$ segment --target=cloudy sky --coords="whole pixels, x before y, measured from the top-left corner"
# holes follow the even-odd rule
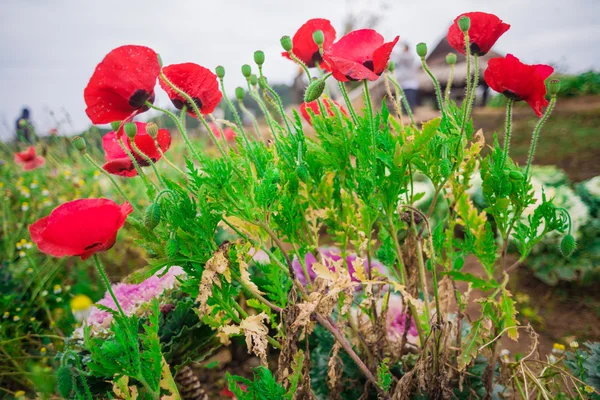
[[[447,29],[453,18],[462,12],[479,10],[494,13],[513,26],[496,44],[499,51],[513,53],[527,63],[553,63],[568,71],[575,72],[600,68],[600,52],[597,41],[600,36],[600,0],[299,0],[176,0],[0,0],[0,137],[5,137],[12,132],[15,119],[24,105],[31,107],[34,122],[41,133],[56,125],[58,120],[64,133],[86,129],[89,123],[84,111],[83,91],[97,63],[113,48],[126,44],[139,44],[148,46],[160,53],[165,64],[191,61],[212,69],[221,63],[227,70],[226,83],[231,95],[235,87],[243,83],[239,66],[252,61],[253,50],[262,49],[266,54],[265,73],[271,82],[291,82],[295,69],[292,63],[280,57],[279,37],[286,34],[292,36],[298,27],[308,19],[317,17],[328,18],[340,33],[348,13],[363,15],[373,11],[373,5],[384,6],[377,29],[388,39],[397,34],[413,45],[421,40],[433,47]],[[161,92],[156,104],[166,105],[168,100]],[[67,114],[72,121],[71,125],[66,122]]]

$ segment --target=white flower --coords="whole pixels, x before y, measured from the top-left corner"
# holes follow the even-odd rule
[[[600,176],[596,176],[583,183],[583,185],[587,192],[594,197],[599,198],[600,198]]]
[[[41,193],[43,197],[44,196],[48,196],[50,192],[46,189],[43,189]]]

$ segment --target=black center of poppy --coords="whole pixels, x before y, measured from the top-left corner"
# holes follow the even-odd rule
[[[372,60],[367,60],[363,62],[362,65],[368,69],[374,72],[374,64]]]
[[[103,244],[101,242],[97,242],[95,243],[94,243],[85,247],[84,250],[90,250]]]
[[[509,90],[507,90],[501,93],[506,97],[515,101],[522,101],[523,99],[513,92]]]
[[[317,49],[317,51],[313,53],[312,58],[311,56],[313,67],[314,65],[315,67],[316,63],[321,63],[323,60],[321,55],[319,51]]]
[[[173,105],[179,110],[181,110],[185,103],[188,107],[188,111],[192,113],[194,113],[193,108],[188,102],[184,102],[179,99],[175,98],[176,99],[171,99]],[[196,97],[192,97],[192,99],[199,110],[201,110],[201,109],[203,105],[202,101],[198,98]]]
[[[470,50],[473,55],[482,56],[486,54],[487,53],[482,52],[478,44],[474,43],[470,43]]]
[[[137,109],[141,108],[145,106],[145,102],[151,98],[152,98],[152,103],[154,99],[154,93],[149,93],[146,91],[142,89],[137,89],[129,99],[129,103],[133,108]]]

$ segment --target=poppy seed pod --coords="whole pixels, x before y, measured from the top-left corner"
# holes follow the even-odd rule
[[[286,35],[281,37],[280,42],[283,49],[288,52],[292,50],[293,46],[292,39],[290,38],[291,37]]]
[[[153,230],[160,222],[161,218],[161,211],[159,203],[151,203],[147,208],[144,215],[144,224],[149,230]]]
[[[159,128],[157,124],[153,122],[149,122],[146,126],[146,131],[150,137],[152,137],[154,140],[157,136],[159,131]]]
[[[268,87],[268,81],[266,77],[264,76],[260,76],[262,77],[258,78],[258,83],[259,87],[263,89],[267,89]]]
[[[243,66],[242,64],[241,70],[244,77],[249,78],[252,74],[252,70],[250,65],[246,64],[244,64]]]
[[[132,139],[136,136],[137,132],[137,126],[135,123],[131,122],[124,124],[124,130],[126,135],[131,139]]]
[[[524,179],[524,175],[519,171],[510,171],[509,174],[509,179],[513,181],[521,181]]]
[[[258,77],[254,74],[252,74],[249,79],[251,85],[256,86],[258,83]]]
[[[298,177],[301,181],[306,183],[307,182],[309,178],[309,174],[308,170],[304,164],[302,164],[298,166],[296,170],[296,173]]]
[[[114,121],[110,123],[111,127],[111,129],[115,132],[117,132],[118,131],[120,127],[122,122],[120,121]]]
[[[83,153],[85,153],[86,149],[86,143],[84,138],[80,136],[77,136],[72,139],[72,143],[73,145],[76,149],[77,150]]]
[[[469,31],[471,24],[470,18],[467,16],[463,16],[458,19],[458,25],[460,29],[463,33],[467,33]]]
[[[241,87],[237,87],[235,90],[235,94],[237,99],[241,101],[244,99],[245,93],[244,89]]]
[[[563,256],[568,257],[575,251],[577,244],[575,238],[570,234],[566,234],[561,241],[560,246],[560,250],[563,255]]]
[[[259,67],[263,65],[265,60],[265,56],[263,51],[259,50],[258,50],[254,52],[254,60],[255,62]]]
[[[455,65],[457,61],[457,57],[456,54],[452,53],[448,53],[446,57],[446,61],[448,65]]]
[[[389,62],[388,63],[387,68],[390,72],[394,72],[395,70],[395,62],[391,61]]]
[[[219,79],[223,79],[225,75],[225,70],[223,66],[220,65],[215,68],[215,72],[217,76]]]
[[[318,46],[322,46],[324,42],[325,37],[324,36],[324,32],[321,30],[315,30],[312,35],[314,41]]]
[[[421,42],[422,43],[417,44],[416,49],[417,53],[420,58],[425,58],[427,54],[428,48],[427,50],[427,46],[425,43]]]
[[[71,393],[73,389],[74,383],[74,379],[69,367],[63,365],[58,368],[57,374],[57,387],[60,395],[64,398],[71,398]]]
[[[552,96],[556,96],[558,93],[560,89],[560,80],[556,79],[553,79],[549,81],[548,86],[548,93]]]
[[[304,96],[304,102],[309,103],[318,99],[322,94],[324,90],[326,85],[325,80],[321,79],[316,79],[311,82],[306,89]]]

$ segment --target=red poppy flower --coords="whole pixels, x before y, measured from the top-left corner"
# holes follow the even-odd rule
[[[143,46],[127,45],[112,50],[96,68],[84,92],[84,98],[87,106],[86,112],[93,124],[100,124],[123,120],[130,120],[133,116],[147,110],[146,101],[153,103],[155,98],[154,89],[160,68],[157,54],[152,49]]]
[[[137,176],[137,172],[133,163],[119,143],[119,135],[126,146],[134,156],[136,160],[141,167],[149,166],[149,164],[143,156],[133,150],[131,146],[130,140],[122,131],[118,134],[112,131],[103,136],[103,146],[107,162],[104,164],[103,169],[112,174],[127,177],[132,177]],[[138,149],[147,156],[154,162],[158,161],[162,156],[153,139],[146,131],[146,123],[136,121],[137,131],[134,142]],[[163,153],[167,151],[171,143],[171,137],[168,129],[159,129],[156,140]]]
[[[480,56],[487,54],[499,38],[503,34],[510,28],[510,25],[505,23],[495,15],[482,12],[472,12],[459,15],[449,29],[447,38],[450,45],[462,54],[466,54],[465,45],[464,34],[460,29],[458,25],[458,21],[462,16],[466,16],[470,18],[470,28],[468,32],[469,36],[470,48],[472,54]]]
[[[170,65],[163,68],[163,72],[171,83],[172,83],[191,97],[202,114],[211,114],[220,102],[222,95],[218,85],[217,76],[209,70],[197,64],[191,63],[185,63]],[[178,109],[182,109],[184,104],[186,104],[186,99],[180,95],[162,80],[160,80],[160,86],[166,91],[174,106]],[[189,115],[196,116],[190,104],[187,105]]]
[[[236,135],[237,137],[235,130],[230,127],[226,126],[221,129],[223,129],[223,133],[225,138],[228,142],[235,141]],[[221,133],[218,126],[214,123],[210,123],[209,125],[215,137],[219,138],[221,137]]]
[[[332,45],[336,37],[336,32],[329,20],[316,18],[308,21],[300,27],[292,39],[292,51],[294,55],[310,68],[315,67],[317,62],[323,64],[323,60],[319,51],[319,48],[313,39],[313,33],[318,30],[322,31],[324,35],[323,49],[326,50]],[[291,58],[288,52],[283,52],[282,55],[290,60]],[[320,65],[326,69],[326,65]]]
[[[489,87],[511,99],[518,101],[523,100],[529,104],[538,116],[542,116],[542,108],[547,106],[548,102],[545,97],[546,93],[546,89],[545,80],[552,74],[554,70],[551,66],[545,65],[528,65],[521,62],[510,53],[504,58],[494,58],[489,60],[487,69],[484,74],[484,78]]]
[[[38,246],[39,250],[47,254],[58,257],[69,256],[78,256],[85,260],[97,252],[110,249],[115,243],[117,233],[124,224],[127,217],[133,210],[129,202],[119,205],[111,200],[102,198],[91,198],[89,199],[80,199],[64,203],[56,208],[47,216],[30,225],[29,229],[32,239]]]
[[[308,110],[310,109],[314,115],[320,115],[321,113],[319,105],[317,100],[307,103],[306,102],[301,104],[300,109],[302,115],[307,122],[311,123],[311,116]],[[343,115],[348,116],[347,112],[343,106],[336,102],[327,98],[322,99],[323,104],[326,109],[328,115],[332,117],[335,116],[335,112],[332,107],[337,107]]]
[[[24,171],[33,170],[38,168],[44,165],[45,161],[44,157],[36,155],[36,151],[34,146],[30,146],[26,151],[22,152],[16,152],[14,158],[15,163],[21,165]]]
[[[384,43],[384,38],[374,30],[370,29],[362,29],[351,32],[332,45],[324,53],[324,59],[329,65],[335,79],[342,82],[362,80],[367,79],[373,81],[377,80],[386,68],[389,58],[394,46],[400,40],[398,35],[392,42]]]

